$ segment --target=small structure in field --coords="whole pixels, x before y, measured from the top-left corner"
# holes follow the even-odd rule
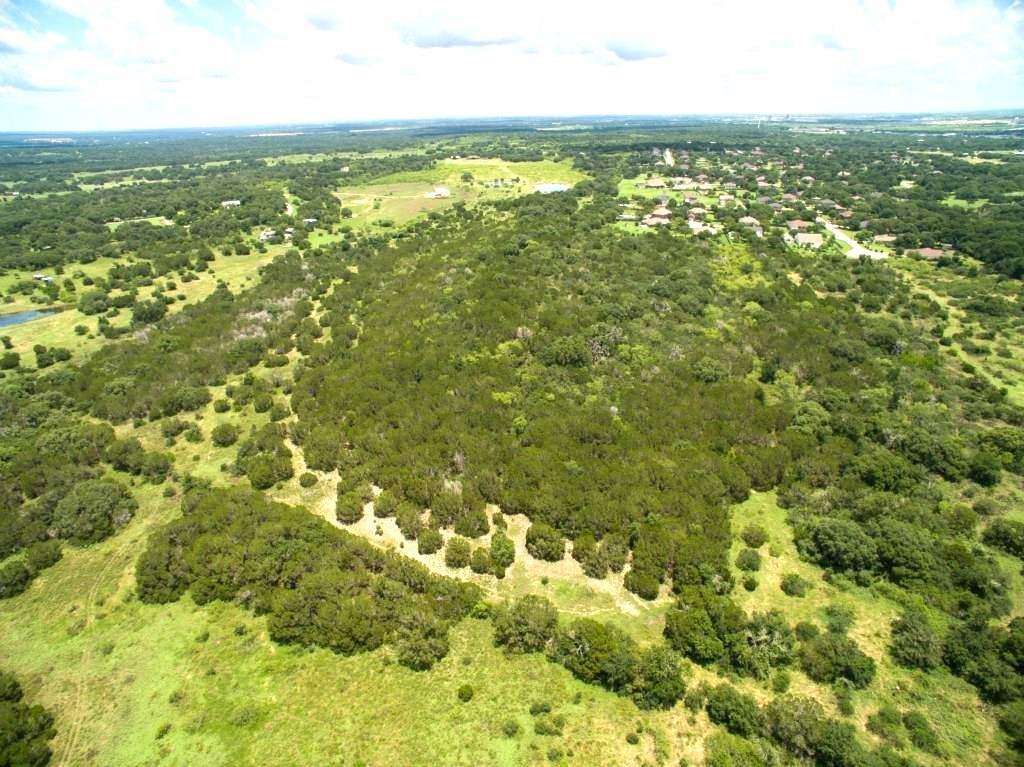
[[[225,200],[220,203],[222,208],[226,208],[237,207],[241,205],[241,200]]]
[[[435,187],[432,191],[425,194],[425,198],[432,199],[436,199],[449,198],[451,195],[450,189],[443,187]]]

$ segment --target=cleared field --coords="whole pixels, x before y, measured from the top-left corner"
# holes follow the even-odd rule
[[[470,204],[483,200],[504,198],[533,192],[535,184],[560,183],[572,185],[586,178],[585,174],[576,170],[567,162],[542,161],[536,162],[511,162],[498,159],[478,159],[441,160],[433,169],[395,173],[380,177],[367,184],[343,187],[335,193],[342,205],[350,209],[354,215],[346,222],[354,228],[401,225],[429,212],[443,210],[458,202]],[[425,197],[437,187],[449,189],[450,196],[439,198]]]

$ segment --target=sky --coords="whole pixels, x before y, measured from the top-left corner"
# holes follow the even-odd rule
[[[892,113],[1024,108],[1024,0],[709,0],[635,4],[602,0],[380,0],[355,4],[324,0],[0,0],[0,131],[73,131],[530,115]]]

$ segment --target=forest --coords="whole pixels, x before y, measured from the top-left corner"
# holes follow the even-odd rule
[[[167,620],[210,622],[167,651],[206,659],[131,737],[134,758],[160,764],[178,749],[200,764],[204,737],[256,747],[278,715],[247,713],[237,690],[227,725],[217,725],[210,686],[232,677],[230,641],[267,663],[318,663],[324,676],[384,665],[420,704],[449,682],[456,719],[474,722],[475,763],[834,765],[1024,764],[1024,224],[1024,165],[1019,137],[930,136],[919,142],[869,123],[823,135],[708,121],[554,134],[525,127],[420,126],[397,137],[327,132],[254,141],[227,133],[39,151],[5,143],[0,152],[0,290],[11,310],[56,310],[49,318],[5,326],[0,367],[0,631],[0,764],[129,763],[99,733],[90,752],[78,732],[102,733],[110,712],[82,713],[67,688],[98,695],[115,670],[74,678],[72,656],[117,668],[132,631]],[[507,699],[479,680],[482,664],[502,679],[521,666],[576,692],[559,700]],[[525,175],[568,167],[581,176],[566,192],[505,191],[489,161]],[[386,723],[385,691],[378,700],[329,697],[320,714],[347,723],[353,706]],[[45,614],[69,622],[46,672],[31,624]],[[455,197],[428,209],[388,201],[417,198],[459,173]],[[362,740],[344,745],[344,763],[387,764]],[[155,669],[128,664],[116,684],[158,685]],[[62,595],[94,561],[96,582],[66,604]],[[829,227],[839,227],[871,254],[858,256]],[[262,260],[229,283],[230,268],[255,255]],[[616,721],[613,742],[585,737]],[[258,676],[279,700],[283,676]],[[820,233],[820,247],[793,239],[796,231]],[[469,763],[461,744],[449,743],[452,763]],[[374,219],[382,201],[405,218]]]

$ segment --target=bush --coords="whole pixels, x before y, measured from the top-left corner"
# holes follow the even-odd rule
[[[624,580],[624,585],[628,590],[646,600],[653,600],[657,598],[659,592],[660,584],[656,578],[646,573],[637,571],[635,568],[626,573]]]
[[[1019,558],[1024,558],[1024,522],[1000,518],[993,520],[983,534],[982,539],[986,544]]]
[[[941,658],[941,644],[937,635],[922,612],[915,610],[908,610],[892,624],[890,654],[897,663],[908,668],[917,668],[927,671],[938,666]]]
[[[445,547],[445,563],[447,567],[454,569],[466,568],[469,564],[471,549],[469,540],[458,536],[453,536],[448,542]]]
[[[519,733],[521,728],[518,722],[512,719],[507,719],[502,726],[502,731],[505,736],[509,738],[516,737]]]
[[[526,595],[512,604],[499,607],[494,618],[494,641],[496,645],[502,646],[510,653],[542,652],[554,635],[558,624],[558,612],[544,596]]]
[[[407,540],[412,540],[417,538],[419,532],[423,527],[420,510],[411,504],[402,502],[399,505],[395,513],[396,523],[403,536]]]
[[[708,690],[707,699],[705,706],[710,720],[725,727],[731,733],[744,737],[752,736],[762,728],[762,717],[759,707],[753,698],[740,692],[728,684],[722,684]]]
[[[741,537],[748,547],[756,550],[766,543],[769,539],[767,531],[760,525],[752,524],[746,526],[741,533]]]
[[[736,566],[741,570],[749,572],[756,572],[760,570],[761,564],[761,558],[760,553],[755,549],[751,548],[747,548],[740,551],[736,559]]]
[[[336,506],[336,518],[339,523],[347,525],[354,524],[360,521],[364,514],[364,503],[361,496],[355,491],[350,490],[339,494]],[[338,490],[342,490],[341,485]]]
[[[487,574],[491,573],[493,568],[489,552],[486,548],[481,547],[474,550],[471,555],[469,564],[472,571],[477,574]]]
[[[215,426],[211,433],[211,439],[213,444],[218,447],[229,447],[237,442],[239,435],[239,431],[236,425],[228,423],[223,423]]]
[[[475,691],[471,685],[467,684],[463,684],[458,688],[457,695],[458,698],[461,702],[466,703],[470,701],[474,697]]]
[[[113,480],[95,479],[77,483],[55,506],[53,523],[60,537],[80,543],[93,543],[104,539],[112,534],[116,528],[123,527],[131,518],[139,506],[126,487]]]
[[[846,679],[859,689],[866,687],[873,679],[875,672],[875,662],[862,652],[852,640],[842,634],[826,633],[804,643],[801,652],[801,666],[811,679],[818,682],[831,684],[839,679]]]
[[[422,555],[428,555],[433,554],[440,550],[444,544],[442,534],[438,531],[429,527],[422,527],[416,536],[418,553]]]
[[[9,370],[16,369],[20,363],[20,353],[8,351],[3,353],[0,357],[0,370]]]
[[[56,540],[49,540],[34,543],[27,548],[25,562],[29,570],[33,573],[37,573],[51,566],[60,560],[62,556],[62,550],[60,542]]]
[[[937,735],[924,715],[917,711],[912,710],[903,713],[903,723],[912,744],[923,751],[936,755],[940,753],[940,747]]]
[[[307,489],[313,487],[318,483],[318,479],[317,475],[311,472],[303,472],[299,478],[299,482],[300,486]]]
[[[513,541],[501,531],[496,531],[492,536],[490,546],[490,557],[493,569],[496,575],[503,576],[506,569],[514,562],[515,556],[515,547]]]
[[[790,573],[783,576],[780,583],[781,590],[788,596],[800,598],[805,597],[811,584],[807,580],[796,574]]]
[[[529,528],[526,535],[526,547],[529,553],[534,557],[541,560],[555,562],[560,560],[564,557],[565,542],[561,534],[550,526],[542,522],[535,522]]]
[[[231,405],[229,400],[225,398],[219,398],[213,402],[213,408],[214,412],[219,413],[224,413],[230,410]]]
[[[685,695],[686,687],[679,658],[672,650],[663,645],[654,645],[641,653],[637,666],[636,677],[632,685],[632,697],[640,709],[669,709]]]
[[[395,516],[399,505],[399,501],[395,494],[385,490],[380,493],[374,500],[374,516],[378,518],[387,518]]]

